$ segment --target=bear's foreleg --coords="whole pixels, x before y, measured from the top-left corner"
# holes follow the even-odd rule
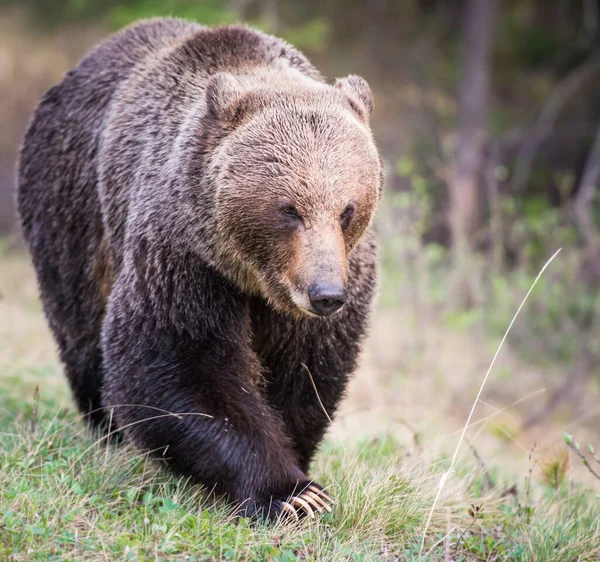
[[[237,290],[204,266],[194,264],[191,256],[174,265],[175,257],[171,255],[153,263],[144,260],[125,268],[117,280],[110,298],[103,330],[106,384],[104,398],[106,405],[113,410],[118,427],[139,447],[163,458],[177,472],[191,476],[210,490],[225,494],[241,508],[242,513],[274,519],[285,509],[295,516],[302,511],[311,515],[329,506],[326,494],[306,476],[300,468],[282,421],[266,402],[257,386],[261,367],[249,344],[247,303]]]
[[[305,472],[333,417],[343,396],[350,376],[354,370],[360,348],[359,340],[366,327],[366,319],[352,316],[352,331],[348,331],[349,316],[341,313],[330,320],[316,319],[298,319],[293,322],[272,311],[265,309],[260,325],[269,327],[268,334],[263,334],[265,344],[259,351],[261,362],[266,369],[267,393],[269,402],[283,419],[298,456],[300,468]]]
[[[376,250],[372,237],[368,236],[350,257],[350,284],[347,302],[340,312],[329,318],[293,317],[276,311],[261,299],[253,299],[251,305],[253,323],[254,347],[265,370],[269,404],[281,415],[298,456],[300,468],[305,472],[334,415],[343,396],[348,382],[356,367],[363,339],[367,331],[370,313],[377,283]]]

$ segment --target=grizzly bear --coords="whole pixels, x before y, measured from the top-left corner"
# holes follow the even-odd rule
[[[136,23],[99,45],[42,98],[25,135],[18,170],[18,204],[24,235],[31,252],[47,320],[56,339],[75,400],[93,427],[120,431],[127,441],[167,462],[171,468],[232,501],[243,515],[273,520],[283,515],[296,517],[332,509],[329,495],[307,476],[308,466],[353,373],[367,326],[376,287],[376,249],[371,225],[382,190],[382,165],[369,127],[372,99],[368,83],[354,74],[329,85],[305,56],[284,41],[243,26],[205,27],[179,19],[157,19]]]

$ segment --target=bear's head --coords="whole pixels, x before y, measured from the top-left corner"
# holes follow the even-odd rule
[[[346,299],[349,279],[349,256],[371,223],[382,191],[382,165],[369,127],[372,99],[369,85],[357,75],[340,79],[332,86],[309,79],[299,74],[288,81],[283,78],[274,83],[271,77],[249,83],[228,74],[218,74],[209,81],[206,93],[206,112],[221,128],[221,137],[211,157],[211,174],[216,184],[216,219],[220,250],[237,269],[237,281],[243,290],[259,293],[280,311],[327,317],[342,308]]]

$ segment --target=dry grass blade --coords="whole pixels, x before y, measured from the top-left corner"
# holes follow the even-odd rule
[[[536,277],[522,301],[508,326],[492,360],[480,387],[460,436],[460,438],[452,458],[448,471],[442,474],[436,495],[430,511],[427,520],[422,536],[419,552],[419,560],[423,559],[423,550],[426,537],[432,517],[447,479],[453,469],[461,446],[477,405],[487,381],[502,348],[512,327],[534,288],[544,272],[561,250],[560,247],[544,265]]]

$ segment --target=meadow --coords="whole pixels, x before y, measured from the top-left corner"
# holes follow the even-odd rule
[[[244,560],[289,561],[445,560],[600,561],[599,484],[575,452],[564,443],[563,432],[572,431],[576,438],[593,438],[580,420],[553,419],[529,431],[519,431],[519,422],[543,400],[542,368],[523,363],[510,345],[503,351],[463,442],[457,461],[440,494],[423,542],[425,525],[470,408],[498,342],[459,326],[456,318],[450,324],[419,318],[427,325],[415,325],[415,316],[391,303],[389,276],[384,276],[382,295],[363,361],[342,408],[315,461],[311,472],[337,500],[334,511],[297,524],[283,523],[271,527],[236,518],[233,510],[191,483],[177,478],[127,445],[113,445],[87,431],[74,408],[37,295],[35,280],[26,254],[3,248],[0,262],[0,558],[10,560]],[[592,469],[600,467],[581,442],[580,450]]]

